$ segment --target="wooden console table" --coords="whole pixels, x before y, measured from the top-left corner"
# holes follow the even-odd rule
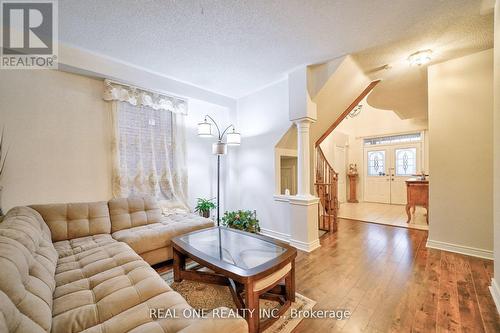
[[[414,213],[416,206],[421,206],[425,208],[427,212],[426,217],[426,221],[428,225],[429,188],[429,184],[428,180],[420,180],[416,178],[411,178],[407,180],[406,179],[407,197],[406,211],[408,218],[407,223],[411,222],[411,207]]]

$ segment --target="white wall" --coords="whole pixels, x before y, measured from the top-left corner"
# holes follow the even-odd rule
[[[284,80],[238,100],[238,118],[242,136],[242,145],[238,155],[239,184],[238,189],[240,197],[240,207],[244,209],[256,210],[262,229],[271,230],[280,235],[290,235],[289,214],[290,209],[288,202],[275,201],[273,197],[275,193],[275,146],[291,125],[288,110],[288,81]]]
[[[208,114],[216,120],[218,124],[224,128],[231,123],[230,116],[230,112],[228,108],[212,104],[197,100],[190,100],[188,115],[185,120],[186,128],[186,141],[188,173],[189,184],[188,189],[190,207],[194,207],[196,203],[196,198],[216,198],[217,157],[212,154],[212,144],[217,140],[214,138],[201,138],[197,136],[197,124],[203,120],[204,115]],[[234,158],[234,154],[240,147],[228,147],[228,154],[221,157],[221,199],[220,216],[227,209],[231,209],[230,201],[233,208],[237,204],[231,201],[231,195],[228,191],[233,189],[229,185],[230,169],[230,159]],[[215,211],[213,211],[211,216],[215,216]],[[213,128],[214,133],[217,130]]]
[[[317,121],[311,125],[310,132],[311,166],[314,165],[315,154],[314,153],[316,142],[338,118],[347,108],[367,87],[370,83],[370,79],[365,75],[363,71],[350,55],[339,59],[335,59],[330,62],[331,67],[325,71],[329,74],[332,73],[326,81],[321,72],[312,67],[309,73],[309,90],[314,91],[319,90],[317,94],[313,97],[313,102],[316,103],[317,117]],[[314,168],[311,167],[310,175],[311,183],[311,188],[313,188],[315,173]],[[317,86],[324,81],[324,85],[320,88]]]
[[[4,187],[3,206],[5,210],[17,205],[43,203],[107,200],[111,198],[111,134],[110,104],[102,100],[102,81],[83,76],[57,71],[41,70],[25,71],[2,71],[0,83],[0,126],[5,126],[7,142],[10,148],[5,177],[1,183]],[[196,125],[206,113],[212,115],[222,124],[229,124],[230,112],[228,108],[196,100],[189,100],[190,109],[186,121],[188,128],[186,135],[188,154],[189,200],[192,205],[197,197],[215,197],[215,159],[211,152],[211,141],[204,141],[196,136]],[[222,170],[230,175],[229,167],[224,161]],[[227,182],[222,186],[229,187]]]
[[[6,210],[16,205],[41,203],[108,200],[111,196],[111,181],[110,134],[111,122],[109,105],[102,100],[102,81],[50,70],[15,70],[9,71],[2,71],[0,83],[0,125],[5,127],[7,144],[10,148],[5,173],[2,183],[4,187],[3,200],[3,209]]]
[[[497,0],[495,8],[495,29],[494,68],[494,253],[495,257],[494,266],[494,279],[495,283],[494,288],[495,292],[494,292],[497,308],[500,312],[500,1]]]
[[[463,251],[467,253],[492,257],[493,242],[493,51],[492,49],[434,65],[429,67],[429,125],[430,173],[432,179],[430,183],[430,207],[429,246],[444,248],[454,251]]]

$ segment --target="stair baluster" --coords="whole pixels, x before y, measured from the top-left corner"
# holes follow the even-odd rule
[[[337,230],[337,219],[339,206],[338,199],[338,174],[328,162],[320,146],[317,146],[316,151],[316,161],[315,186],[317,194],[320,199],[320,204],[318,210],[318,217],[319,229],[329,232]]]

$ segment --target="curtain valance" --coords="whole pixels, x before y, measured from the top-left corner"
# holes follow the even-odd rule
[[[119,101],[128,103],[135,106],[144,106],[149,107],[155,110],[165,110],[180,114],[187,114],[187,101],[178,97],[170,96],[161,93],[149,91],[144,89],[115,82],[109,80],[105,80],[104,85],[104,90],[103,99],[107,101]]]

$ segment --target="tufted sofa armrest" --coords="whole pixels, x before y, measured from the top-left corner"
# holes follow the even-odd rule
[[[27,207],[16,207],[9,211],[0,226],[0,332],[50,332],[52,324],[52,308],[53,300],[52,296],[56,286],[54,275],[55,273],[58,255],[51,241],[50,232],[39,214],[34,210]]]

